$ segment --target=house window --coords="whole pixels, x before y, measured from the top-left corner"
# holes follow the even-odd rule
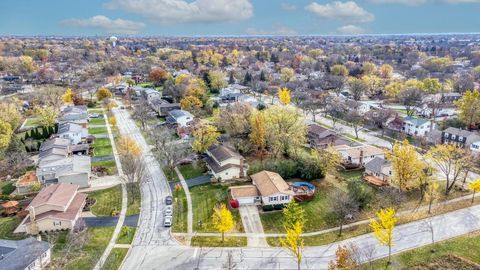
[[[61,226],[61,221],[53,221],[53,225],[56,226]]]
[[[450,135],[448,133],[444,133],[444,137],[448,137]]]
[[[452,135],[451,137],[452,139],[456,139],[456,135]]]

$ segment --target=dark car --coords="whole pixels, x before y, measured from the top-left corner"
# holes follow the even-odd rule
[[[166,206],[167,205],[172,205],[173,201],[173,200],[172,196],[167,196],[165,199]]]

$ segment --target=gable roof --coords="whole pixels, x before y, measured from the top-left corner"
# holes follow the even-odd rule
[[[409,116],[404,118],[404,122],[411,122],[412,124],[420,126],[425,124],[426,123],[430,121],[427,119],[417,118]]]
[[[181,110],[175,109],[177,110],[173,110],[169,112],[169,115],[174,118],[177,119],[177,118],[185,116],[186,117],[190,117],[194,118],[192,117],[194,116],[187,111]]]
[[[376,157],[373,159],[365,164],[365,169],[375,172],[381,172],[382,168],[390,165],[390,162],[380,157]]]
[[[58,132],[56,133],[60,134],[68,132],[82,132],[83,127],[82,126],[78,124],[72,123],[66,122],[68,123],[63,123],[59,125]]]
[[[79,187],[78,185],[69,184],[65,183],[56,184],[50,185],[41,190],[28,206],[34,208],[43,205],[47,204],[56,205],[67,207],[69,203],[75,195]]]
[[[480,139],[480,136],[479,135],[475,133],[470,131],[457,128],[453,127],[450,127],[446,129],[442,132],[458,136],[466,137],[467,138],[471,136],[478,136]]]
[[[62,148],[67,149],[70,144],[70,142],[68,139],[60,138],[52,138],[54,139],[49,139],[43,142],[40,147],[39,151],[45,151],[51,148]]]
[[[258,173],[251,175],[252,180],[254,184],[257,188],[262,196],[269,196],[274,194],[281,193],[293,195],[294,194],[290,187],[278,173],[273,172],[264,170]]]
[[[243,159],[243,157],[238,153],[232,150],[227,147],[220,144],[219,144],[211,146],[208,150],[208,152],[219,162],[221,162],[234,157],[241,159]]]
[[[16,241],[14,240],[0,240],[0,269],[5,270],[12,270],[25,269],[31,264],[39,257],[50,249],[50,244],[43,241],[39,241],[34,238],[28,238],[21,240]]]

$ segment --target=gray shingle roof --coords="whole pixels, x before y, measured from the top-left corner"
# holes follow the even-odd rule
[[[389,165],[390,163],[389,161],[379,157],[375,157],[374,159],[369,162],[365,164],[365,169],[375,172],[381,172],[382,168],[385,166]]]
[[[33,238],[27,238],[27,239],[15,241],[13,240],[0,240],[0,269],[5,270],[22,270],[26,268],[39,257],[50,249],[49,243],[43,241],[39,241]]]

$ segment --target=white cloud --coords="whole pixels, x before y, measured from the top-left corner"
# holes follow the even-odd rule
[[[354,22],[369,22],[374,20],[375,18],[373,14],[368,12],[364,9],[352,1],[343,2],[339,1],[335,1],[331,3],[328,3],[324,5],[313,2],[305,7],[306,10],[311,12],[323,19],[330,20],[338,20]]]
[[[446,0],[444,1],[450,4],[463,4],[476,3],[480,3],[480,0]]]
[[[118,8],[128,12],[140,15],[148,18],[153,21],[159,22],[164,24],[183,23],[201,23],[224,22],[245,20],[253,16],[253,7],[250,0],[195,0],[191,1],[179,0],[113,0],[105,5],[107,8],[114,9]]]
[[[297,6],[293,4],[286,3],[282,3],[280,7],[281,7],[282,10],[287,11],[293,11],[297,9]]]
[[[145,27],[145,24],[141,22],[136,22],[128,20],[120,19],[111,19],[105,16],[101,15],[97,15],[90,18],[84,19],[69,19],[62,22],[65,25],[76,27],[92,28],[96,28],[100,29],[105,32],[111,34],[136,34]]]
[[[410,6],[416,6],[424,4],[428,2],[430,0],[369,0],[369,2],[376,4],[400,4]]]
[[[336,28],[336,31],[338,34],[347,35],[365,34],[365,30],[363,28],[353,25],[347,25]]]
[[[298,33],[294,30],[284,26],[276,26],[272,28],[274,29],[268,30],[261,30],[254,28],[249,28],[244,31],[249,35],[271,35],[273,36],[278,35],[282,36],[295,35]]]

